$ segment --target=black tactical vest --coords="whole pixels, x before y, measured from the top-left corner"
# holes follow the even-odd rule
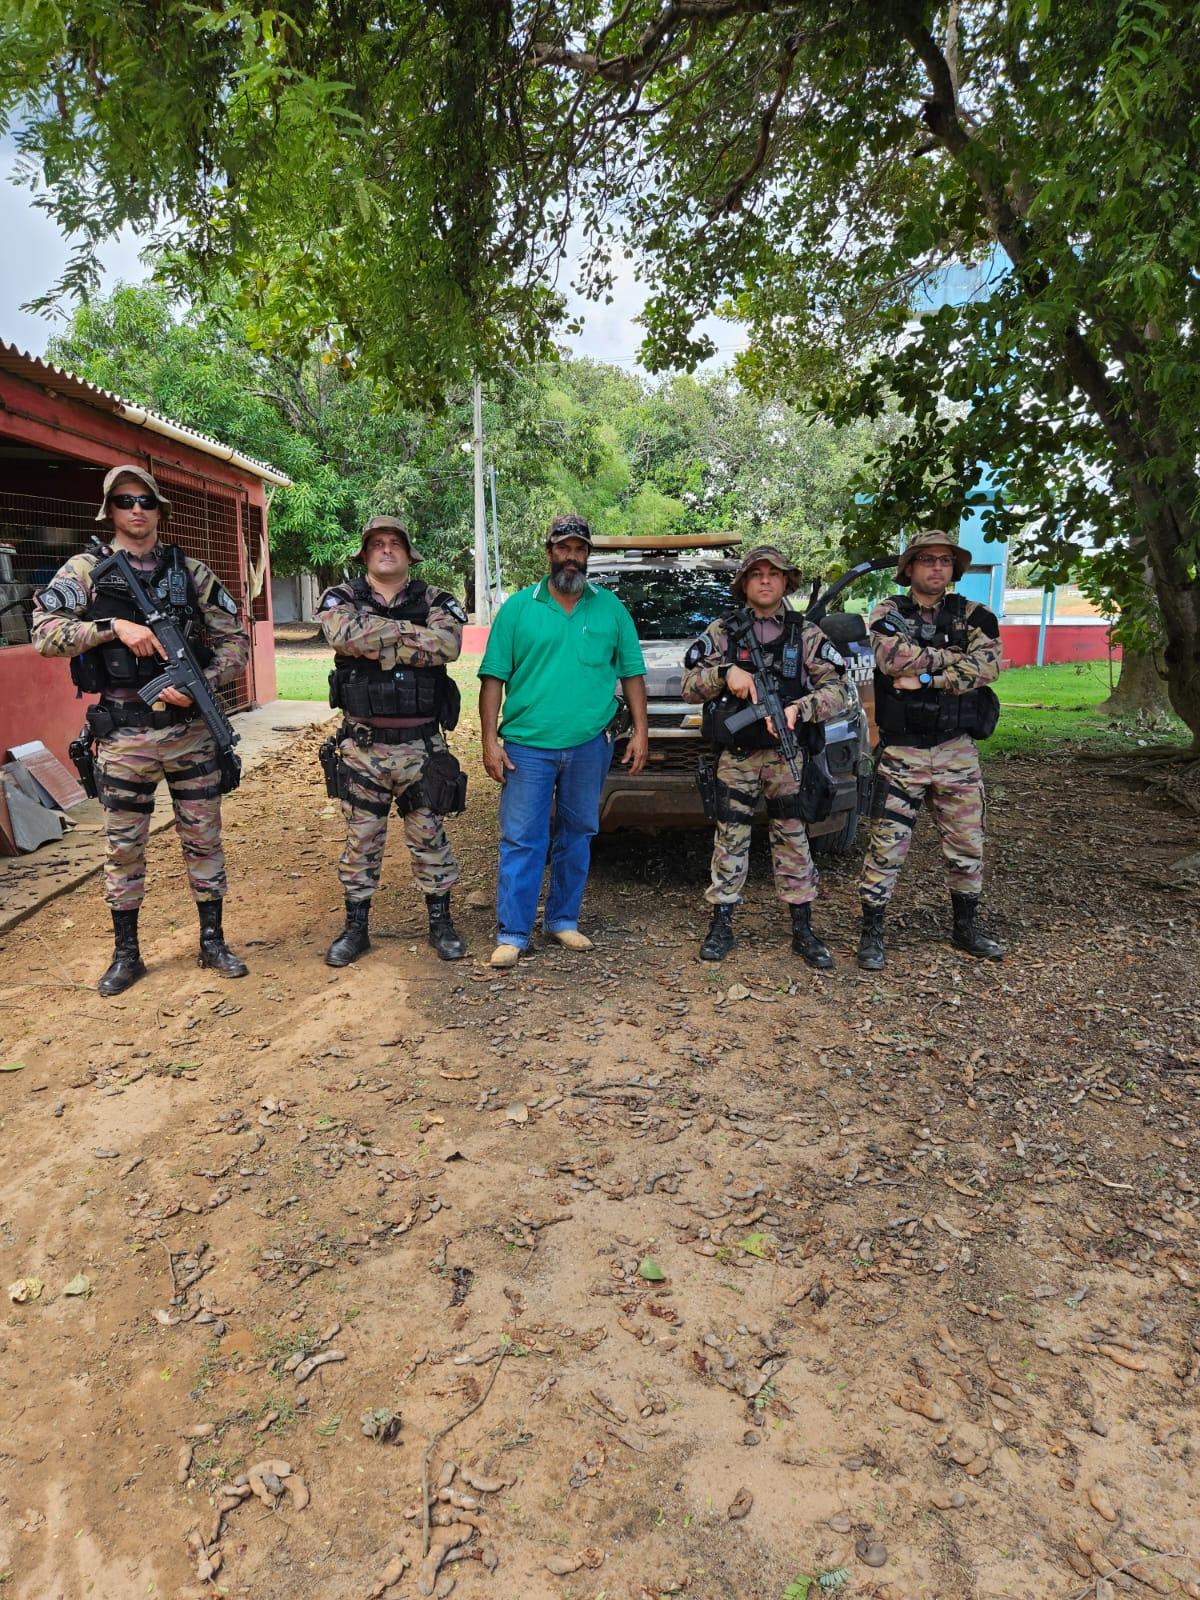
[[[914,691],[899,691],[892,677],[875,669],[875,716],[881,743],[930,748],[963,734],[986,739],[994,730],[999,716],[999,702],[993,690],[986,686],[958,694],[929,687]],[[967,600],[959,594],[946,594],[931,624],[924,619],[919,606],[909,594],[895,598],[895,610],[919,624],[918,641],[920,647],[966,649],[968,644]],[[983,607],[977,607],[972,614],[973,625],[998,637],[998,626],[992,613]]]
[[[803,663],[803,616],[789,608],[784,615],[782,631],[772,642],[761,646],[766,665],[774,676],[781,701],[786,707],[809,692],[810,685]],[[718,698],[705,704],[702,714],[702,730],[714,745],[731,748],[739,753],[778,748],[778,743],[762,721],[731,736],[725,729],[726,716],[744,708],[748,703],[724,691]],[[735,641],[726,634],[725,662],[753,673],[749,652],[744,643]],[[803,745],[821,731],[810,724],[797,725],[794,737]],[[733,611],[721,620],[731,622],[739,613]]]
[[[385,670],[378,661],[335,653],[334,670],[330,675],[330,704],[353,717],[367,719],[374,717],[421,718],[450,731],[457,725],[460,703],[459,690],[445,667],[401,665]],[[433,592],[421,579],[410,580],[399,603],[386,607],[375,597],[367,580],[359,578],[334,591],[360,608],[386,618],[427,627]]]
[[[205,667],[213,660],[213,652],[202,642],[203,618],[198,592],[182,551],[176,546],[159,544],[155,567],[149,575],[138,573],[144,586],[161,611],[171,616],[184,633],[200,667]],[[140,658],[116,638],[71,659],[71,677],[82,693],[104,692],[107,688],[136,689],[161,675],[162,661],[158,654]],[[92,598],[83,616],[88,621],[120,619],[143,624],[145,620],[119,571],[110,570],[94,585]],[[112,553],[98,538],[90,540],[87,552],[102,560]]]

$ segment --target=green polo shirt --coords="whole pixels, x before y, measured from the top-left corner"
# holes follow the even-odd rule
[[[598,735],[608,724],[616,710],[615,679],[645,675],[645,662],[630,613],[612,592],[588,583],[570,614],[550,593],[548,577],[506,599],[493,621],[478,676],[495,678],[506,684],[499,731],[502,738],[540,749],[564,749],[584,744]]]

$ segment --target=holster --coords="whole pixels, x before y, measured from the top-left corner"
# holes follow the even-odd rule
[[[89,798],[98,798],[91,732],[86,722],[78,738],[68,745],[68,754],[77,771],[81,787]]]
[[[318,749],[318,759],[323,772],[327,794],[330,798],[340,799],[340,792],[338,778],[339,759],[338,754],[338,741],[336,735],[329,735]]]
[[[440,816],[460,814],[465,811],[468,779],[457,760],[448,750],[432,751],[428,756],[420,782],[428,809]]]
[[[719,823],[748,823],[752,821],[757,802],[757,795],[734,788],[717,777],[717,761],[710,755],[702,755],[698,760],[697,781],[705,817]]]

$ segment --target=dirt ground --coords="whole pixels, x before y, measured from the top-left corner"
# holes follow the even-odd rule
[[[96,880],[50,905],[0,943],[3,1031],[0,1301],[0,1592],[27,1600],[211,1595],[329,1600],[428,1594],[436,1579],[422,1564],[423,1465],[433,1502],[434,1549],[463,1552],[436,1577],[438,1595],[560,1600],[800,1600],[808,1594],[977,1600],[1200,1593],[1197,1090],[1200,1086],[1200,898],[1170,885],[1170,863],[1197,849],[1197,821],[1079,764],[1011,759],[990,769],[991,926],[1011,944],[1004,964],[977,964],[950,951],[937,854],[924,821],[891,918],[891,965],[873,978],[854,968],[854,869],[827,871],[817,920],[838,965],[816,976],[789,954],[784,917],[757,857],[736,953],[718,970],[697,963],[706,841],[696,836],[602,840],[584,913],[597,949],[583,957],[540,946],[511,976],[489,971],[495,798],[472,749],[472,808],[452,825],[465,870],[456,900],[471,959],[438,963],[395,829],[367,958],[338,974],[320,960],[337,923],[340,820],[318,783],[314,734],[254,773],[227,805],[230,937],[253,964],[248,980],[222,984],[193,964],[194,921],[171,832],[154,839],[143,940],[150,976],[115,1002],[93,992],[110,947]]]

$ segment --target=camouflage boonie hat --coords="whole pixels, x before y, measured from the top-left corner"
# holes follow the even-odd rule
[[[160,515],[164,522],[170,511],[170,502],[161,492],[151,472],[147,469],[134,464],[121,464],[109,470],[104,478],[102,496],[102,504],[95,518],[98,523],[104,521],[109,515],[108,501],[114,486],[122,477],[132,476],[138,480],[158,499]]]
[[[409,552],[410,564],[415,565],[424,558],[414,545],[406,525],[398,518],[388,515],[377,515],[369,519],[362,532],[360,547],[353,559],[365,562],[370,535],[376,531],[389,531],[398,533],[404,540]]]
[[[937,546],[949,548],[952,553],[954,566],[954,581],[958,580],[969,567],[971,560],[970,553],[958,544],[956,537],[941,529],[928,529],[913,535],[897,562],[896,575],[898,582],[905,583],[909,581],[909,570],[913,556],[922,548]]]
[[[752,549],[743,557],[731,582],[731,592],[739,604],[745,601],[744,579],[749,570],[759,562],[767,562],[785,575],[786,583],[785,593],[791,594],[798,588],[801,580],[799,569],[787,559],[777,546],[759,546]]]

